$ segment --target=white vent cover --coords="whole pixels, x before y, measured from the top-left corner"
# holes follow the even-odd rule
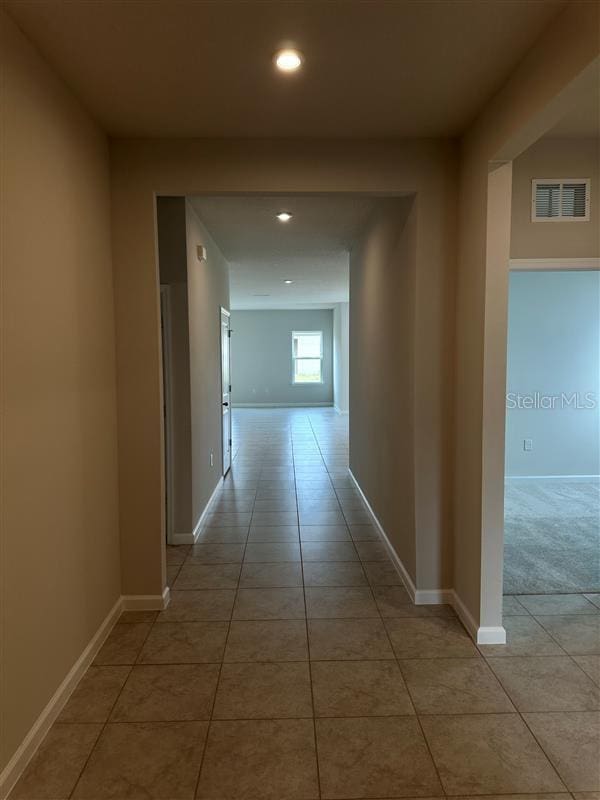
[[[534,179],[532,183],[532,221],[589,221],[590,192],[590,179]]]

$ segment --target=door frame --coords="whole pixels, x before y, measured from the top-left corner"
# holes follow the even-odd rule
[[[173,459],[173,430],[172,379],[172,358],[171,303],[170,286],[166,284],[160,284],[161,338],[161,360],[162,380],[161,385],[164,393],[163,400],[163,421],[164,427],[163,440],[164,452],[163,459],[165,474],[164,486],[165,490],[164,499],[165,506],[164,513],[167,544],[172,544],[174,532]]]
[[[574,258],[510,258],[508,264],[508,279],[511,272],[545,272],[562,271],[566,272],[587,271],[600,271],[600,258],[594,257],[586,258],[576,257]],[[501,529],[502,568],[501,573],[503,579],[503,575],[505,558],[504,551],[505,534],[504,517]],[[504,404],[504,417],[503,424],[504,436],[502,452],[503,463],[505,466],[506,425],[507,415],[505,402]],[[508,351],[509,322],[507,313],[503,341],[506,354]],[[506,470],[504,465],[502,476],[502,509],[504,513],[505,501]],[[506,359],[504,375],[506,386],[508,377],[508,359]],[[502,595],[503,593],[503,580],[501,579]],[[507,292],[507,312],[508,310],[508,290]]]
[[[224,314],[229,320],[228,334],[229,344],[229,369],[231,378],[231,346],[230,342],[231,334],[231,312],[220,305],[219,314],[219,339],[220,361],[220,374],[221,378],[220,383],[221,389],[220,400],[222,405],[223,389],[223,361],[222,338],[222,318]],[[230,463],[226,472],[225,469],[225,454],[223,434],[222,411],[221,405],[221,449],[222,453],[221,470],[221,475],[223,479],[231,469],[232,462],[231,445],[230,446]],[[229,392],[229,441],[232,442],[232,416],[231,389]]]

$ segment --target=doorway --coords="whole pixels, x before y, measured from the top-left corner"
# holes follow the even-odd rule
[[[165,472],[164,493],[165,536],[168,544],[173,542],[173,512],[172,508],[173,486],[172,433],[170,428],[172,421],[171,356],[171,328],[170,305],[170,287],[166,285],[160,285],[160,294],[161,340],[162,362],[163,414],[164,442],[164,468]]]
[[[543,607],[535,595],[583,595],[568,601],[575,607],[594,609],[583,596],[600,592],[600,477],[600,416],[598,407],[600,347],[600,272],[571,267],[557,259],[551,269],[524,269],[510,271],[507,370],[504,594],[516,595],[525,607]]]
[[[231,349],[230,344],[231,333],[230,312],[221,307],[220,314],[221,368],[222,419],[222,472],[223,476],[227,475],[231,467],[232,457],[232,438],[231,383],[230,360]]]

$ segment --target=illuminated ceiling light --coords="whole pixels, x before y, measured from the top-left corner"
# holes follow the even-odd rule
[[[284,282],[286,285],[289,285],[293,283],[293,281],[289,279],[284,280]]]
[[[287,222],[292,219],[292,214],[288,212],[284,211],[280,212],[276,215],[278,220],[282,222]]]
[[[274,61],[277,68],[280,72],[291,73],[295,72],[302,66],[303,60],[302,56],[296,49],[284,49],[279,51],[275,54]]]

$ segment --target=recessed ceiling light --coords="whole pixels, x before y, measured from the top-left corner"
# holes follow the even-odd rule
[[[278,220],[282,222],[287,222],[292,219],[292,214],[288,212],[284,211],[280,212],[276,215]]]
[[[274,57],[276,67],[281,71],[287,73],[296,72],[301,66],[303,62],[303,57],[296,49],[284,49],[277,52]]]
[[[284,283],[288,285],[292,284],[293,282],[292,280],[288,279],[284,280]]]

